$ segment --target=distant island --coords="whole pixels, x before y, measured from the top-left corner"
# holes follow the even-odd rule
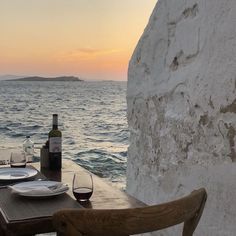
[[[78,78],[79,77],[72,76],[68,76],[52,77],[47,77],[33,76],[29,76],[31,77],[26,77],[14,79],[10,80],[13,81],[84,81]]]

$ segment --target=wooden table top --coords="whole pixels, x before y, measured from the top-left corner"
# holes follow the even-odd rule
[[[87,204],[83,204],[83,207],[87,208],[100,209],[115,209],[134,208],[141,207],[145,206],[145,204],[130,196],[126,193],[124,191],[120,190],[113,186],[108,182],[102,179],[97,176],[93,175],[94,189],[93,195],[90,200]],[[40,233],[52,232],[54,229],[52,223],[52,217],[50,216],[30,219],[25,220],[9,221],[3,211],[0,208],[0,224],[2,228],[0,231],[0,235],[30,235]],[[41,173],[42,173],[50,180],[60,181],[64,183],[67,183],[70,188],[68,194],[76,201],[71,190],[72,190],[72,184],[73,176],[75,172],[86,171],[71,160],[63,160],[63,167],[61,172],[45,170],[46,169],[41,169]],[[40,170],[40,163],[31,163],[34,167]],[[1,197],[1,188],[0,190],[0,199]],[[44,200],[47,201],[47,199]]]

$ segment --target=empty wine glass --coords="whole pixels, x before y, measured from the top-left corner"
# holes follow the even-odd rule
[[[16,151],[15,151],[11,153],[10,160],[10,166],[13,168],[22,168],[26,167],[26,156],[24,152]]]
[[[77,172],[79,173],[75,173],[73,179],[73,192],[74,196],[77,200],[78,201],[88,201],[92,195],[93,191],[93,180],[92,175],[88,172]]]

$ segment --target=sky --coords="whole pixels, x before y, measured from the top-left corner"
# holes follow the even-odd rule
[[[157,0],[0,0],[0,75],[9,74],[29,76],[37,75],[42,76],[52,76],[71,75],[78,76],[83,79],[92,80],[127,80],[127,74],[128,64],[131,56],[155,6]]]

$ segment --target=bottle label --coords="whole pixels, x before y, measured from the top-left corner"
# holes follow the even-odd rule
[[[62,148],[62,138],[60,137],[50,137],[49,142],[49,152],[54,153],[56,153],[61,152]]]
[[[25,149],[26,154],[33,155],[34,151],[33,146],[27,146]]]

